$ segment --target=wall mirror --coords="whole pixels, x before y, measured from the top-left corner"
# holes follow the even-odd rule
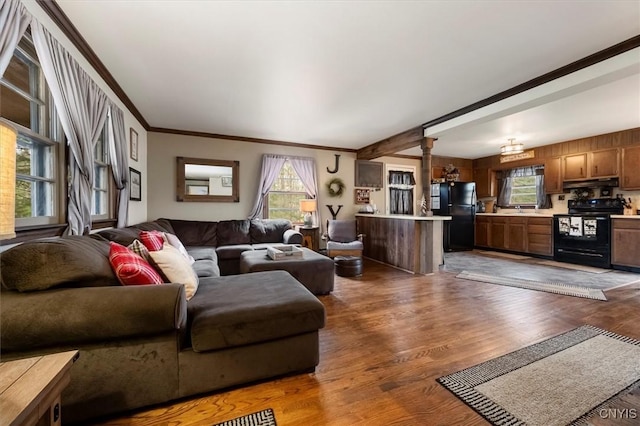
[[[177,201],[183,202],[187,201],[202,202],[239,202],[239,161],[233,161],[206,159],[181,157],[177,157]]]

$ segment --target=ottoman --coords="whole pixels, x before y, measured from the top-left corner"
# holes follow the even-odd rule
[[[267,250],[262,250],[246,251],[241,254],[240,265],[240,273],[244,273],[264,271],[283,270],[288,272],[315,295],[321,295],[330,293],[334,287],[334,262],[329,258],[306,248],[300,248],[303,252],[302,256],[298,257],[290,257],[280,260],[272,260],[267,254]]]
[[[335,264],[335,271],[337,275],[344,277],[354,277],[361,276],[363,272],[362,262],[362,258],[354,256],[337,256],[334,258]]]

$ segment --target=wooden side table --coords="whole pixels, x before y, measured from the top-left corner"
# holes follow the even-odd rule
[[[61,406],[60,395],[70,381],[70,368],[79,355],[77,350],[11,361],[0,363],[0,414],[0,426],[11,425],[61,425]]]
[[[319,251],[319,242],[320,238],[319,227],[298,227],[298,231],[302,234],[303,238],[303,242],[302,246],[310,249],[314,251]]]

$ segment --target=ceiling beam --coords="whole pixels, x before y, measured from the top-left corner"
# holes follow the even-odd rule
[[[369,145],[357,151],[357,159],[366,160],[370,160],[384,156],[388,156],[407,149],[420,145],[424,139],[424,131],[422,126],[419,126],[406,131]]]

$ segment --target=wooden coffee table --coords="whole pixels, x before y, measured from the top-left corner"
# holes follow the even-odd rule
[[[60,395],[70,380],[70,368],[79,355],[77,350],[65,352],[10,361],[0,363],[0,426],[11,425],[61,425],[61,410]]]

